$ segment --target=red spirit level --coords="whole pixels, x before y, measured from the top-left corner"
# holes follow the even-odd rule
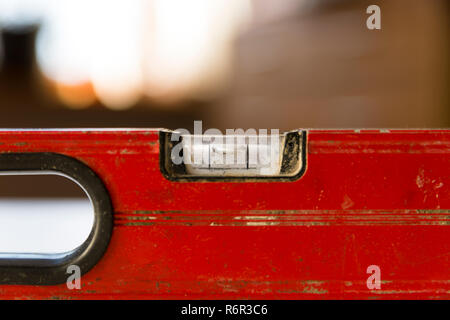
[[[64,257],[54,258],[0,258],[0,297],[6,299],[76,298],[89,299],[111,298],[162,299],[367,299],[371,298],[392,299],[450,299],[450,130],[313,130],[289,132],[283,136],[280,160],[276,174],[261,175],[250,167],[214,170],[213,165],[198,168],[175,164],[169,160],[174,147],[171,131],[149,129],[78,130],[17,130],[0,132],[0,171],[58,171],[77,181],[88,193],[95,208],[95,221],[90,236],[83,245]],[[83,274],[81,290],[69,290],[66,284],[68,265],[79,265]],[[366,271],[373,265],[380,267],[381,289],[369,289],[367,279],[372,275]]]

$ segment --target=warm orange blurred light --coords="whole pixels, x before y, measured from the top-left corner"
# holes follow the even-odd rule
[[[90,83],[83,83],[75,85],[66,85],[62,83],[56,83],[54,84],[58,98],[66,105],[70,108],[75,109],[82,109],[88,107],[93,104],[96,100],[96,96],[92,86]]]

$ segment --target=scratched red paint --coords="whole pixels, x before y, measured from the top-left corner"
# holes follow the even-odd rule
[[[43,299],[130,299],[243,299],[366,299],[370,298],[387,299],[450,298],[450,243],[449,239],[450,203],[450,130],[392,130],[388,131],[370,130],[309,130],[307,148],[307,172],[297,182],[210,182],[169,182],[159,171],[159,143],[157,130],[79,130],[70,131],[0,131],[0,152],[55,152],[74,157],[90,166],[103,180],[112,198],[115,215],[115,226],[109,247],[105,255],[95,267],[82,278],[82,290],[68,290],[65,284],[54,286],[22,286],[0,285],[0,298]],[[382,290],[368,290],[366,268],[373,264],[381,266]]]

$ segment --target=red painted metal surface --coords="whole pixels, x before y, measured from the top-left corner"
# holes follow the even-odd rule
[[[107,252],[97,265],[82,278],[82,290],[68,290],[65,284],[54,286],[32,286],[0,285],[0,297],[4,299],[68,298],[203,299],[366,299],[370,298],[389,299],[450,299],[450,130],[408,130],[308,130],[307,170],[302,178],[294,182],[169,182],[160,173],[158,130],[79,130],[68,131],[0,131],[0,152],[56,152],[73,157],[85,163],[101,177],[110,193],[114,209],[114,230]],[[378,265],[381,269],[382,290],[369,290],[366,285],[368,265]]]

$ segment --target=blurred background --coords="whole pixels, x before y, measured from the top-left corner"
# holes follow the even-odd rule
[[[276,128],[287,130],[304,127],[448,127],[450,123],[450,41],[450,2],[446,0],[388,0],[384,1],[344,0],[224,0],[0,0],[0,127],[139,127],[192,128],[194,120],[203,120],[204,127],[227,128]],[[366,25],[366,9],[372,3],[381,7],[382,30],[367,30]]]
[[[291,130],[297,128],[385,127],[412,128],[448,128],[450,124],[450,1],[443,0],[115,0],[0,0],[0,128],[92,127],[156,127],[193,129],[193,120],[203,120],[203,128],[245,128]],[[92,209],[87,198],[80,189],[67,181],[47,176],[0,176],[0,252],[61,252],[83,242],[92,224]],[[368,30],[366,8],[373,3],[381,7],[381,30]],[[73,230],[82,232],[77,236],[70,234]]]

